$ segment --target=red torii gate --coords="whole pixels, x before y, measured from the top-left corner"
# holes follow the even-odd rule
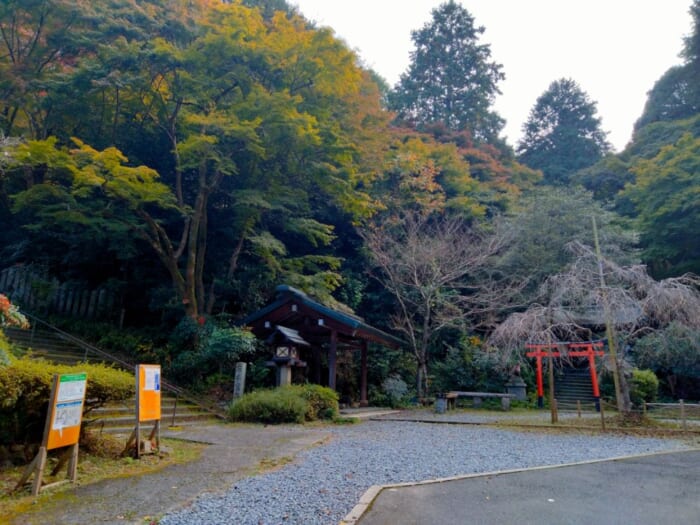
[[[538,404],[539,408],[544,406],[544,395],[543,374],[542,357],[561,357],[563,353],[559,350],[563,345],[567,350],[564,355],[572,357],[588,357],[590,368],[593,392],[597,408],[599,407],[600,397],[599,385],[598,380],[595,363],[595,356],[604,356],[603,349],[604,345],[603,341],[596,341],[594,342],[587,342],[575,343],[571,342],[557,343],[549,343],[543,344],[539,343],[526,345],[526,349],[533,349],[534,351],[525,353],[527,357],[535,357],[537,366],[537,384]]]

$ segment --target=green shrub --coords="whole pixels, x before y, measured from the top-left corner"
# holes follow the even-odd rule
[[[168,371],[176,379],[181,382],[202,389],[206,377],[216,374],[227,374],[233,377],[236,362],[253,355],[257,348],[257,341],[254,335],[247,329],[215,326],[211,323],[199,328],[199,340],[194,349],[188,348],[182,342],[190,332],[194,323],[190,320],[179,325],[173,341],[180,341],[176,345],[172,345],[173,358]]]
[[[10,349],[10,345],[1,329],[0,330],[0,367],[10,364],[10,356],[11,354]]]
[[[306,384],[302,386],[295,385],[283,387],[283,390],[287,389],[298,394],[308,405],[305,417],[306,421],[313,421],[319,419],[334,419],[339,413],[339,397],[336,391],[329,388],[314,384]]]
[[[652,402],[656,401],[659,387],[659,382],[657,377],[652,370],[641,370],[635,368],[632,373],[630,385],[630,398],[633,404],[640,407],[644,402]]]
[[[382,388],[391,407],[394,408],[406,406],[409,393],[409,389],[407,384],[399,375],[391,375],[382,382]]]
[[[269,424],[290,423],[303,423],[307,412],[308,406],[307,402],[295,392],[287,389],[276,389],[272,390],[261,390],[244,395],[233,402],[229,410],[229,417],[234,421],[256,422]]]
[[[0,443],[7,444],[22,443],[26,444],[39,443],[42,437],[53,375],[69,373],[87,372],[86,403],[84,409],[84,415],[110,401],[121,401],[134,396],[135,386],[134,377],[130,374],[102,364],[59,365],[42,360],[25,357],[13,360],[9,365],[0,368]]]
[[[232,420],[236,421],[257,422],[270,424],[287,423],[300,423],[322,419],[334,419],[338,414],[338,396],[336,392],[328,388],[317,385],[308,384],[303,386],[292,385],[270,390],[259,390],[245,395],[233,402],[229,410],[229,415]]]

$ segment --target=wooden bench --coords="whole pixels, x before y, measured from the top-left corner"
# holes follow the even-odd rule
[[[483,398],[497,398],[501,399],[501,405],[503,410],[510,410],[510,401],[515,398],[516,395],[504,393],[474,392],[451,391],[445,394],[447,401],[447,409],[454,409],[458,398],[472,398],[474,407],[477,408],[481,406]]]

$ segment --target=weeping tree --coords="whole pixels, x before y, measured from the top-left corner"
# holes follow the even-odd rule
[[[640,338],[663,329],[673,323],[693,328],[700,328],[700,277],[690,274],[658,281],[649,276],[644,265],[623,266],[596,254],[594,249],[579,242],[572,242],[568,247],[576,257],[566,271],[552,276],[542,285],[543,302],[531,305],[527,310],[510,315],[493,331],[488,340],[489,351],[504,367],[522,359],[521,349],[527,343],[583,341],[598,337],[606,330],[609,345],[613,348],[629,348]],[[618,370],[619,391],[617,395],[619,409],[624,412],[630,410],[629,389],[625,373],[630,367],[625,352],[618,352],[614,362],[610,357],[607,362],[614,374]]]
[[[379,281],[394,300],[396,309],[391,318],[392,326],[405,337],[415,358],[417,367],[416,386],[418,396],[423,397],[429,392],[428,371],[431,349],[435,348],[443,331],[449,328],[465,329],[490,322],[492,313],[499,309],[509,297],[516,296],[511,289],[520,285],[508,281],[504,276],[490,274],[492,258],[502,251],[507,243],[507,237],[499,231],[488,232],[472,225],[461,217],[435,214],[406,213],[400,217],[360,232],[372,262],[371,274]]]

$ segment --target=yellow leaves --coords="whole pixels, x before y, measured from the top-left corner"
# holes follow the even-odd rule
[[[24,142],[4,148],[2,147],[5,160],[10,167],[29,165],[45,166],[49,168],[57,168],[66,167],[70,164],[68,155],[56,147],[57,140],[56,137],[50,137],[45,140]]]
[[[112,147],[99,151],[76,138],[72,139],[78,148],[71,152],[75,163],[76,169],[74,173],[73,194],[79,197],[87,198],[94,189],[99,188],[109,196],[128,202],[131,207],[137,208],[149,203],[156,203],[164,208],[174,205],[174,200],[168,187],[157,180],[159,176],[156,171],[145,166],[131,167],[123,165],[129,161],[124,154],[116,148]]]
[[[315,220],[307,218],[292,218],[289,222],[288,227],[289,231],[295,232],[302,235],[315,247],[322,245],[329,245],[337,237],[333,234],[334,226],[321,223]]]
[[[338,98],[344,98],[358,94],[361,85],[362,71],[357,65],[357,57],[342,42],[335,38],[329,29],[309,29],[307,22],[298,16],[288,17],[279,11],[272,19],[266,41],[271,64],[283,74],[290,89],[293,93],[303,89],[310,89],[317,95]]]

